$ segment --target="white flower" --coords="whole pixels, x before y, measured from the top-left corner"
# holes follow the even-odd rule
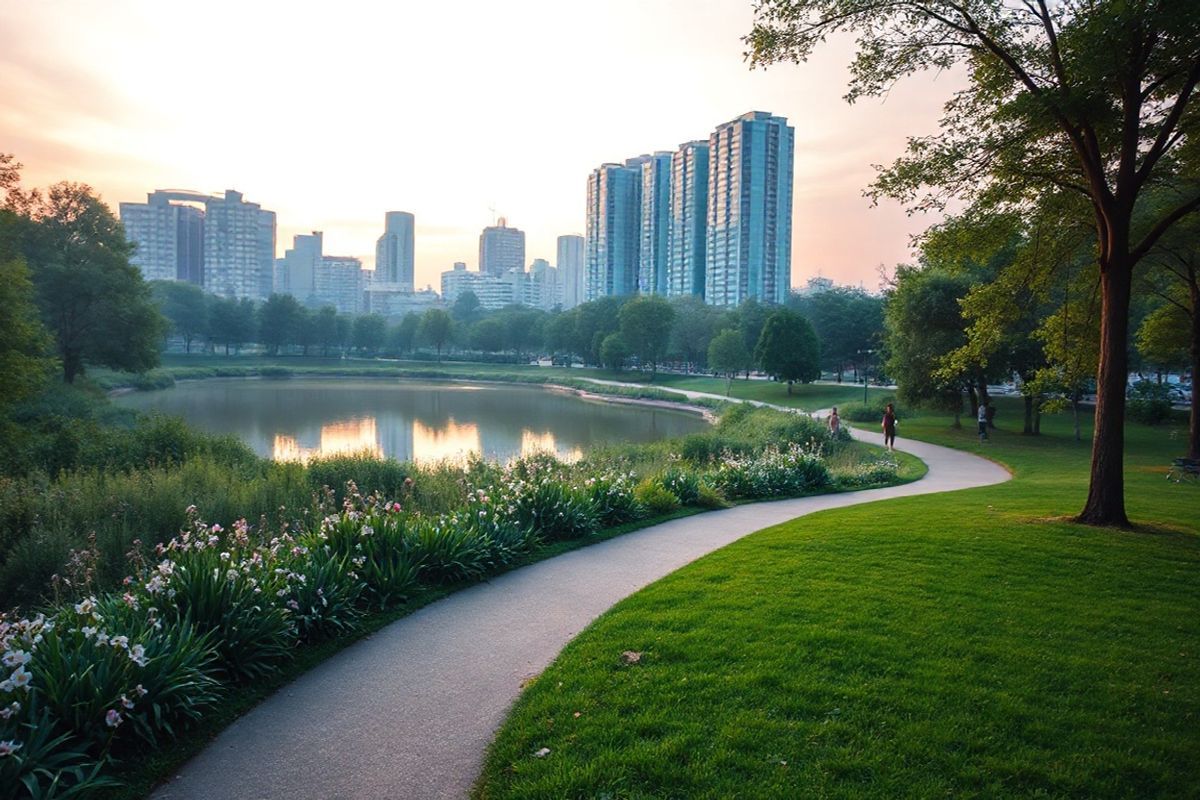
[[[128,648],[128,637],[123,635],[119,635],[111,638],[110,643],[113,647],[122,648]]]
[[[0,681],[0,692],[4,692],[7,693],[13,691],[13,685],[11,680],[5,679],[4,681]]]
[[[135,644],[130,649],[129,654],[129,658],[139,666],[145,667],[147,661],[145,654],[145,647],[141,644]]]
[[[22,747],[22,743],[12,740],[2,740],[0,743],[0,757],[4,757],[10,755],[14,752]]]
[[[20,703],[15,701],[0,710],[0,719],[8,720],[8,719],[20,711],[21,707]]]
[[[31,658],[30,654],[21,650],[14,650],[5,654],[3,658],[3,664],[8,667],[14,667],[28,663]]]
[[[239,574],[238,570],[232,568],[226,571],[226,578],[229,582],[233,582],[238,579]]]
[[[136,684],[134,691],[139,697],[143,697],[147,694],[147,690],[140,684]]]
[[[129,700],[126,695],[122,694],[120,700],[123,707],[128,710],[133,709],[134,705],[133,701]]]
[[[97,629],[94,627],[85,626],[80,629],[80,632],[88,639],[90,639],[97,634]]]
[[[31,673],[25,670],[24,666],[20,666],[12,673],[9,679],[14,688],[27,689],[32,677]]]
[[[99,646],[103,646],[109,644],[109,636],[105,633],[101,632],[96,635],[96,644]]]
[[[115,728],[121,724],[122,720],[121,714],[116,709],[111,709],[106,713],[105,720],[106,725],[111,728]]]

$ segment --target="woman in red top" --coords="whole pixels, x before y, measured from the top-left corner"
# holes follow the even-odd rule
[[[896,431],[897,419],[893,403],[888,403],[882,421],[882,425],[885,441],[885,445],[889,450],[894,450],[894,446]]]

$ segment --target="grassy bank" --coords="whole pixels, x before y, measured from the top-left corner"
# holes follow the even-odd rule
[[[825,512],[754,534],[664,579],[616,606],[576,639],[522,697],[494,743],[476,793],[480,798],[637,797],[867,797],[990,796],[1187,797],[1200,783],[1200,589],[1195,579],[1200,565],[1200,496],[1195,487],[1167,484],[1164,471],[1177,450],[1180,428],[1129,427],[1128,509],[1141,528],[1134,532],[1085,528],[1065,521],[1085,499],[1089,447],[1073,441],[1067,417],[1045,419],[1041,438],[1020,436],[1018,404],[1003,402],[999,430],[988,443],[936,416],[903,417],[900,434],[981,453],[1011,467],[1016,479],[1005,485]],[[642,652],[637,665],[624,664],[622,651]]]

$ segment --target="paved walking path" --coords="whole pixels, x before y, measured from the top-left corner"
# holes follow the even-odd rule
[[[525,567],[451,595],[356,643],[285,687],[227,729],[153,796],[157,800],[334,800],[412,800],[466,797],[481,768],[484,752],[526,679],[538,675],[576,634],[617,601],[699,557],[755,531],[812,512],[884,499],[989,485],[1008,480],[1009,474],[996,464],[973,455],[933,445],[901,440],[898,447],[923,459],[930,469],[921,481],[890,488],[745,505],[667,522]],[[855,432],[858,438],[881,444],[879,434]]]

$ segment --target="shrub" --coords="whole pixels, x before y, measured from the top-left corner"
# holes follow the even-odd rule
[[[321,522],[321,532],[334,554],[349,559],[366,587],[365,597],[378,608],[385,608],[403,601],[417,585],[421,562],[413,547],[407,531],[406,518],[396,506],[366,514],[353,508],[353,499],[347,499],[347,509],[340,515],[328,516]]]
[[[886,457],[860,463],[848,469],[836,472],[836,481],[838,485],[849,488],[856,488],[888,483],[896,481],[899,469],[899,463],[893,459]]]
[[[408,527],[406,545],[419,565],[421,578],[435,584],[477,579],[491,566],[491,553],[486,540],[480,537],[471,526],[462,524],[456,515],[434,519],[414,519]]]
[[[293,580],[289,581],[286,594],[280,596],[284,607],[289,610],[301,642],[316,642],[345,633],[355,628],[362,614],[356,606],[367,587],[355,570],[349,556],[337,553],[329,546],[314,542],[306,557],[297,559],[292,568]]]
[[[679,502],[685,505],[697,505],[701,492],[702,482],[699,475],[692,471],[683,469],[677,466],[671,466],[660,475],[661,485],[678,498]]]
[[[602,527],[612,527],[642,518],[645,514],[645,510],[634,496],[633,485],[634,476],[626,473],[609,473],[585,479],[585,487],[596,510],[597,517]]]
[[[635,487],[634,495],[638,503],[645,508],[650,516],[660,516],[671,513],[680,507],[680,498],[666,488],[659,479],[651,478],[645,478]]]
[[[8,755],[0,756],[0,800],[27,798],[83,797],[101,789],[120,785],[117,781],[100,773],[105,761],[89,755],[69,734],[59,732],[48,712],[38,708],[36,700],[30,700],[22,712],[0,720],[0,739],[14,749]]]
[[[818,449],[806,448],[792,443],[785,451],[771,445],[755,456],[739,456],[730,452],[712,475],[713,484],[731,499],[746,499],[794,495],[829,485],[831,481],[830,475]]]
[[[1160,424],[1170,418],[1172,408],[1168,386],[1158,384],[1152,381],[1143,380],[1134,383],[1130,391],[1130,398],[1127,402],[1127,416],[1131,419],[1146,425],[1155,425]]]
[[[696,501],[696,504],[704,508],[714,509],[728,507],[729,503],[719,491],[702,481],[700,485]]]
[[[316,491],[326,487],[332,489],[338,502],[344,499],[346,484],[351,482],[369,493],[379,492],[388,497],[401,498],[413,484],[414,469],[412,465],[399,462],[393,459],[379,459],[369,452],[355,454],[331,456],[313,459],[308,462],[306,470],[309,485]]]
[[[844,420],[858,422],[879,424],[882,419],[887,404],[891,403],[895,406],[896,401],[893,395],[870,398],[867,403],[855,402],[846,403],[839,406],[839,416]],[[898,418],[904,416],[901,410],[897,405],[896,410]]]

